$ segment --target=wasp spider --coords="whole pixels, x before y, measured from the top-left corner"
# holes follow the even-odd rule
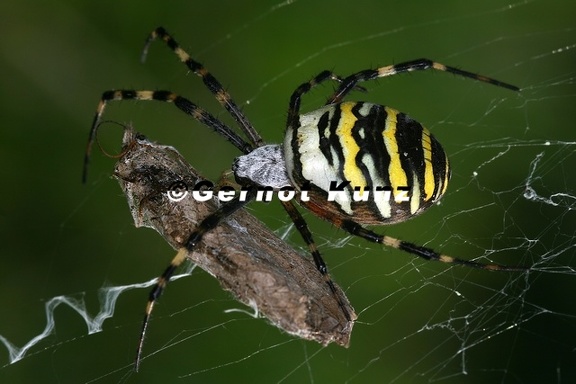
[[[203,65],[191,58],[163,28],[159,26],[148,37],[143,53],[143,60],[152,41],[160,38],[189,69],[201,78],[208,89],[235,120],[245,138],[208,112],[185,98],[170,91],[128,90],[111,90],[103,93],[94,118],[85,157],[84,178],[97,126],[108,102],[120,100],[153,100],[172,103],[179,109],[210,128],[231,142],[243,155],[235,159],[232,169],[239,184],[249,192],[243,199],[237,197],[206,217],[191,234],[150,293],[138,349],[136,369],[140,361],[144,336],[153,307],[175,270],[202,239],[203,235],[256,197],[256,188],[267,187],[276,190],[288,187],[303,197],[298,202],[316,215],[353,235],[406,252],[425,259],[489,270],[524,270],[524,268],[482,263],[455,258],[418,245],[374,232],[364,225],[399,223],[420,214],[440,199],[446,190],[450,175],[448,157],[440,144],[425,127],[405,114],[386,106],[365,102],[341,101],[361,82],[411,71],[434,70],[446,72],[517,91],[517,87],[494,79],[478,75],[426,59],[422,59],[361,71],[344,78],[326,70],[296,88],[290,97],[284,144],[280,145],[267,145],[222,85]],[[337,292],[307,224],[291,200],[281,202],[308,247],[317,268],[330,288],[349,321],[350,317]],[[301,98],[314,87],[328,80],[335,81],[339,85],[323,107],[305,114],[300,113]]]

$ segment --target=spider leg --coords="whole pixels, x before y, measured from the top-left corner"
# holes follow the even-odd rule
[[[530,268],[522,266],[509,266],[493,263],[486,264],[468,260],[461,259],[439,253],[429,248],[421,246],[392,237],[378,234],[351,220],[343,220],[338,223],[341,228],[351,234],[362,238],[372,242],[382,244],[389,247],[400,250],[430,261],[437,261],[445,263],[455,264],[478,269],[497,271],[526,271]]]
[[[343,300],[338,293],[331,278],[326,265],[318,249],[306,222],[300,213],[291,201],[281,201],[282,204],[299,232],[306,243],[315,263],[316,267],[321,274],[335,297],[348,322],[352,320],[351,316],[345,305]]]
[[[255,147],[263,145],[263,141],[261,137],[243,113],[240,108],[233,100],[230,95],[216,78],[200,63],[191,58],[189,54],[185,51],[163,27],[158,27],[151,33],[146,41],[142,56],[142,62],[146,58],[150,44],[157,39],[163,40],[167,45],[189,69],[197,75],[201,77],[205,85],[214,95],[217,100],[233,117]]]
[[[332,80],[340,83],[341,87],[346,84],[347,80],[339,76],[328,70],[324,70],[313,78],[313,79],[298,86],[291,96],[289,106],[288,113],[287,126],[297,127],[300,125],[299,120],[301,99],[303,95],[309,92],[310,90],[326,80]],[[355,84],[345,93],[347,93],[354,89],[362,91],[366,91],[365,87],[358,86]],[[332,103],[328,98],[327,105]]]
[[[521,90],[513,85],[491,78],[465,71],[423,58],[415,60],[393,65],[386,66],[375,69],[364,70],[348,76],[341,84],[337,91],[329,98],[329,103],[337,103],[352,90],[357,87],[357,83],[383,77],[391,76],[405,72],[420,71],[429,69],[447,72],[457,75],[488,83],[497,86],[516,91]]]
[[[129,100],[141,100],[150,101],[152,100],[172,103],[178,108],[198,121],[209,127],[232,143],[237,148],[244,153],[249,153],[252,149],[252,145],[247,142],[229,127],[212,115],[187,99],[172,92],[159,90],[159,91],[115,90],[111,90],[103,93],[95,114],[90,132],[84,160],[82,181],[85,183],[87,178],[87,170],[92,146],[95,140],[98,126],[102,115],[108,102],[110,101]]]
[[[194,251],[196,247],[201,241],[204,234],[217,227],[221,221],[243,207],[254,199],[256,195],[256,189],[249,189],[245,199],[241,199],[237,197],[231,201],[223,205],[218,209],[203,219],[197,227],[190,235],[171,262],[159,278],[150,293],[145,312],[140,335],[135,363],[135,371],[138,371],[142,357],[143,345],[149,321],[155,304],[159,297],[160,297],[177,268],[184,262],[188,254]]]
[[[144,318],[142,325],[137,351],[137,354],[135,362],[135,371],[138,372],[142,357],[143,345],[147,328],[155,303],[162,293],[170,279],[178,267],[185,261],[188,251],[184,246],[178,252],[169,265],[158,279],[152,290],[150,292],[148,301],[146,306]]]

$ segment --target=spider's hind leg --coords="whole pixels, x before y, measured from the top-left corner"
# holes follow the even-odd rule
[[[482,263],[474,261],[466,260],[446,255],[437,252],[430,248],[421,246],[392,237],[384,235],[380,235],[351,220],[344,220],[338,224],[342,229],[353,235],[363,238],[368,241],[381,244],[392,248],[397,249],[429,261],[437,261],[450,264],[460,265],[472,268],[496,271],[526,271],[530,268],[523,266],[509,266],[493,263]]]

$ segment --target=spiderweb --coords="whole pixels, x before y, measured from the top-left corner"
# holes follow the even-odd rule
[[[55,3],[40,16],[21,5],[2,5],[3,12],[23,21],[3,30],[1,69],[7,75],[2,96],[5,120],[19,123],[0,133],[5,196],[0,214],[1,252],[0,382],[108,383],[113,382],[316,382],[569,383],[576,379],[576,305],[571,295],[575,287],[576,183],[574,179],[576,136],[574,132],[576,42],[575,7],[569,1],[545,2],[541,0],[508,2],[492,0],[473,5],[453,1],[425,8],[413,2],[349,2],[343,5],[313,1],[261,2],[249,7],[228,4],[226,12],[216,4],[143,7],[140,20],[130,8]],[[144,34],[161,23],[223,82],[267,141],[280,143],[289,94],[298,84],[326,68],[343,75],[362,69],[425,57],[521,86],[520,94],[442,73],[417,73],[366,83],[367,93],[355,92],[350,98],[386,104],[407,113],[430,128],[452,159],[453,177],[442,203],[412,221],[375,230],[466,259],[532,267],[529,273],[492,273],[426,262],[352,238],[305,213],[334,279],[343,288],[359,316],[348,349],[333,345],[325,347],[284,334],[229,297],[209,275],[190,266],[167,289],[152,317],[140,374],[131,371],[147,289],[169,261],[173,251],[153,231],[134,228],[125,201],[115,181],[110,178],[113,162],[95,152],[89,183],[82,188],[79,174],[85,137],[100,91],[116,88],[170,89],[186,95],[232,125],[197,77],[188,74],[160,43],[152,48],[147,65],[137,63]],[[113,106],[106,118],[131,122],[151,138],[177,147],[204,175],[215,180],[237,154],[232,147],[167,106],[141,102]],[[249,210],[305,254],[302,243],[278,204],[252,204]],[[319,107],[332,87],[326,86],[303,99],[304,112]],[[103,139],[103,146],[114,146],[120,135]]]

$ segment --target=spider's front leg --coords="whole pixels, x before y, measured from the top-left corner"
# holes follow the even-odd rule
[[[87,179],[87,173],[92,147],[96,139],[99,123],[109,101],[135,100],[144,101],[157,101],[170,103],[194,119],[207,126],[224,137],[243,153],[246,153],[252,150],[252,145],[247,142],[229,127],[211,114],[186,98],[170,91],[162,90],[153,91],[145,90],[110,90],[103,93],[99,102],[97,108],[90,131],[84,159],[82,180],[84,184]]]
[[[193,59],[176,41],[163,27],[157,27],[149,36],[146,41],[142,54],[142,61],[144,61],[148,53],[149,46],[154,40],[159,39],[163,41],[174,53],[179,59],[183,63],[194,73],[200,77],[206,87],[215,97],[218,102],[230,113],[241,129],[248,137],[253,146],[256,147],[263,145],[263,140],[239,107],[222,85],[201,63]]]
[[[202,220],[195,231],[193,231],[178,252],[169,265],[158,279],[151,291],[148,299],[138,345],[135,363],[135,370],[138,371],[142,357],[143,345],[148,324],[155,304],[158,299],[166,287],[169,281],[179,266],[186,260],[187,256],[194,251],[196,247],[202,240],[204,234],[215,228],[225,219],[240,209],[253,200],[256,196],[256,192],[255,188],[249,188],[245,198],[237,197],[231,201],[223,205],[217,210]]]

